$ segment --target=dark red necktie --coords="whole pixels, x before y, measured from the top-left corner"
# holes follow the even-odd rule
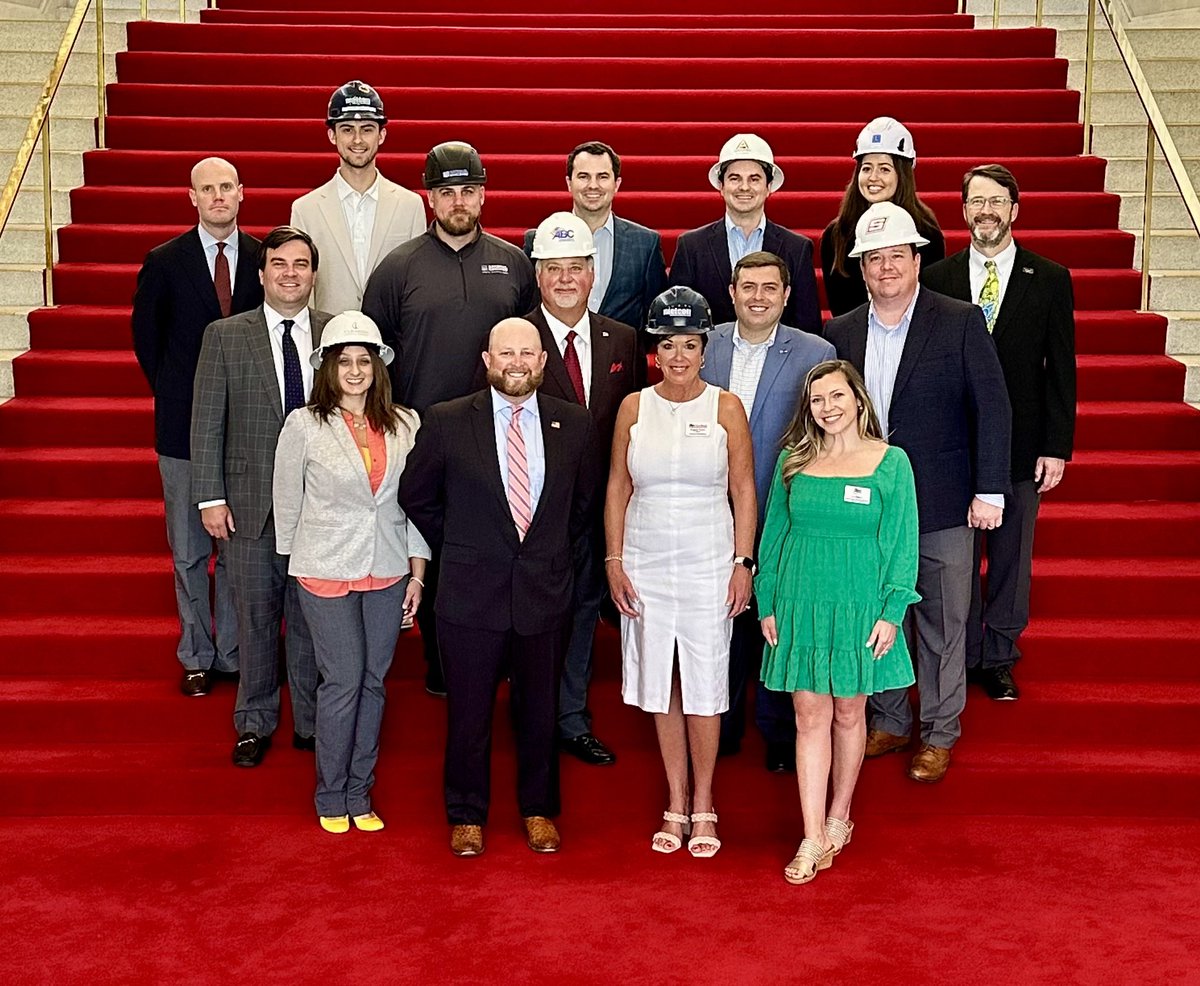
[[[586,406],[585,392],[580,361],[574,344],[577,334],[573,329],[566,335],[566,345],[563,357],[566,370],[579,404]]]
[[[217,242],[218,253],[215,261],[214,272],[214,285],[222,317],[229,317],[231,313],[232,300],[230,271],[228,259],[225,253],[226,244],[222,242]]]

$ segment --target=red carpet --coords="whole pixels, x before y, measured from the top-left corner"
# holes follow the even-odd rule
[[[569,0],[516,0],[452,14],[367,0],[336,12],[327,1],[238,0],[203,14],[203,24],[132,24],[110,96],[109,150],[88,153],[55,273],[59,307],[31,315],[32,350],[14,363],[18,397],[0,408],[0,841],[8,890],[0,910],[13,940],[0,959],[17,982],[226,982],[236,975],[285,984],[369,977],[381,982],[515,981],[660,982],[694,973],[753,982],[938,977],[971,983],[1200,982],[1182,931],[1199,917],[1188,866],[1200,811],[1199,679],[1194,642],[1200,630],[1200,414],[1180,402],[1184,369],[1163,356],[1166,319],[1139,312],[1132,236],[1117,230],[1118,198],[1104,192],[1104,160],[1079,156],[1078,102],[1048,30],[978,31],[945,0],[764,0],[753,19],[714,2],[613,0],[602,9]],[[173,603],[147,392],[129,347],[129,297],[144,252],[195,220],[185,193],[189,166],[206,153],[228,155],[246,183],[243,226],[254,233],[286,220],[291,199],[326,179],[334,164],[320,121],[330,88],[354,76],[379,84],[394,117],[381,167],[392,178],[418,188],[425,148],[453,136],[477,143],[491,173],[485,223],[510,240],[568,201],[561,183],[564,153],[585,138],[608,139],[626,158],[618,212],[663,230],[669,258],[678,232],[720,215],[705,171],[728,135],[750,129],[770,139],[788,176],[770,215],[814,238],[836,210],[857,129],[874,115],[898,114],[919,142],[921,187],[955,250],[965,246],[956,187],[968,165],[999,157],[1022,181],[1021,242],[1073,268],[1079,312],[1079,453],[1042,511],[1020,703],[994,705],[973,690],[949,778],[932,789],[907,782],[898,756],[866,765],[854,812],[860,823],[846,857],[808,889],[787,888],[778,873],[799,839],[794,781],[762,772],[757,741],[717,771],[724,851],[708,865],[646,851],[662,796],[651,723],[619,702],[614,635],[604,631],[595,694],[597,729],[620,753],[612,771],[564,764],[564,854],[540,860],[522,848],[513,821],[511,737],[498,728],[494,815],[487,856],[464,866],[445,851],[439,787],[442,706],[420,691],[417,638],[404,638],[392,680],[377,793],[385,834],[326,837],[311,821],[312,759],[278,747],[255,772],[230,768],[232,689],[192,702],[178,696]],[[887,52],[891,91],[863,89],[860,55]],[[747,94],[724,86],[750,68],[763,87]],[[1000,91],[986,103],[971,79]]]

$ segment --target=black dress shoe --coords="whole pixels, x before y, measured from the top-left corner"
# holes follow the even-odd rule
[[[587,733],[580,736],[571,738],[564,738],[560,740],[561,749],[589,765],[610,765],[616,762],[615,754],[593,734]]]
[[[306,737],[296,731],[293,734],[292,744],[295,749],[308,752],[314,752],[316,747],[315,736]]]
[[[180,684],[180,690],[183,695],[190,697],[197,697],[207,695],[211,688],[210,672],[202,669],[190,670],[184,669]]]
[[[1020,693],[1012,674],[1011,666],[1000,666],[998,667],[981,669],[979,673],[979,682],[990,699],[998,701],[1013,701],[1018,699]]]
[[[240,735],[234,748],[232,758],[234,765],[241,767],[255,767],[261,762],[271,744],[271,737],[248,732]]]
[[[430,663],[427,667],[425,679],[425,689],[427,693],[436,697],[445,697],[447,693],[444,678],[440,668]]]
[[[796,772],[795,758],[795,744],[791,742],[769,742],[766,749],[765,766],[768,771],[776,773]]]

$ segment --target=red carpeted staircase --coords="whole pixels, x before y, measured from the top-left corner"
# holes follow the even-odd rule
[[[973,690],[949,779],[932,790],[905,781],[898,758],[866,765],[856,809],[861,814],[1194,815],[1200,808],[1196,642],[1200,623],[1200,413],[1181,403],[1183,368],[1163,355],[1166,320],[1139,312],[1132,236],[1117,230],[1118,198],[1104,192],[1104,161],[1079,155],[1078,104],[1050,30],[973,31],[952,0],[858,0],[760,0],[751,19],[705,0],[662,0],[650,14],[636,0],[612,0],[601,13],[573,0],[509,0],[503,10],[390,12],[391,3],[355,0],[356,11],[328,11],[323,0],[294,1],[285,13],[266,0],[236,0],[204,13],[202,24],[134,23],[109,96],[108,149],[85,155],[85,186],[72,192],[72,224],[60,231],[55,308],[31,315],[32,350],[15,362],[17,397],[0,409],[0,814],[309,813],[312,761],[278,747],[256,772],[230,768],[232,690],[226,685],[202,701],[178,695],[173,594],[152,441],[151,402],[130,348],[129,303],[143,254],[196,220],[185,191],[191,164],[208,153],[232,159],[246,184],[241,224],[254,234],[287,220],[291,199],[326,180],[335,163],[321,123],[329,91],[354,76],[379,86],[393,120],[381,165],[387,176],[418,189],[425,150],[448,137],[473,141],[491,173],[484,223],[510,240],[568,201],[562,185],[564,154],[582,139],[609,140],[625,158],[618,213],[664,231],[668,259],[679,231],[719,217],[721,202],[706,182],[706,169],[729,134],[751,129],[771,141],[788,181],[768,206],[771,217],[814,238],[836,211],[858,129],[875,115],[896,115],[915,131],[922,196],[938,213],[951,251],[965,246],[957,185],[964,169],[989,159],[1008,163],[1022,184],[1021,242],[1073,268],[1077,296],[1080,410],[1076,459],[1042,510],[1020,703],[995,705]],[[566,765],[570,818],[607,817],[639,838],[657,807],[657,756],[649,723],[618,702],[614,637],[605,631],[594,699],[598,731],[622,753],[617,770],[597,778]],[[436,827],[441,706],[420,693],[416,639],[408,636],[395,666],[380,772],[380,796],[399,803],[413,787],[429,802],[419,824]],[[750,831],[764,800],[794,818],[794,788],[765,777],[752,750],[717,772],[731,824]]]

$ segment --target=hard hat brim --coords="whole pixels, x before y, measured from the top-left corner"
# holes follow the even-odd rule
[[[917,234],[916,235],[896,238],[884,238],[887,242],[879,243],[871,243],[861,246],[856,242],[853,248],[849,251],[848,256],[854,258],[860,257],[864,254],[877,250],[902,245],[913,245],[919,247],[926,245],[931,241]]]

